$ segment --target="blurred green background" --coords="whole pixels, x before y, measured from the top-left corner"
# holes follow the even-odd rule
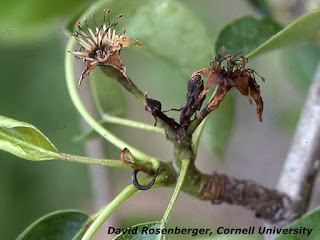
[[[71,139],[80,133],[80,119],[69,98],[65,83],[64,70],[65,43],[67,38],[63,33],[62,25],[71,14],[95,1],[53,1],[27,0],[25,1],[1,1],[0,18],[0,61],[1,65],[0,114],[35,125],[63,152],[81,155],[85,154],[83,143],[76,143]],[[237,97],[237,110],[234,126],[223,165],[213,161],[212,153],[202,144],[200,148],[201,161],[198,168],[209,173],[216,169],[241,177],[262,181],[269,187],[275,184],[308,87],[311,81],[320,56],[319,43],[309,42],[264,55],[249,63],[268,80],[262,87],[266,108],[263,127],[256,122],[254,108],[249,106],[245,99]],[[54,210],[72,208],[81,209],[92,213],[94,197],[91,192],[89,172],[87,166],[56,161],[32,162],[20,159],[0,150],[0,227],[1,239],[13,239],[26,227],[37,218]],[[184,105],[186,81],[166,63],[150,55],[146,55],[137,50],[123,50],[123,60],[127,65],[128,72],[132,79],[139,79],[139,87],[152,93],[155,99],[163,99],[164,108],[175,108]],[[251,225],[260,225],[259,221],[250,216],[246,210],[226,207],[213,209],[210,203],[201,203],[183,194],[172,218],[183,223],[185,216],[195,216],[190,224],[204,225],[235,224],[242,217],[246,217]],[[181,2],[185,3],[203,23],[213,40],[220,27],[238,17],[248,14],[259,15],[247,1],[231,1],[187,0]],[[146,193],[121,207],[118,218],[126,226],[137,223],[139,218],[135,217],[139,209],[143,208],[143,221],[159,219],[167,204],[171,191],[160,189],[156,192]],[[171,146],[156,137],[144,142],[139,140],[141,135],[136,135],[136,131],[127,130],[126,140],[145,150],[165,159],[171,159]],[[275,18],[285,24],[303,13],[293,11],[270,1]],[[130,173],[125,171],[112,170],[108,180],[115,186],[114,194],[130,182]],[[131,118],[152,123],[152,118],[130,101],[128,105],[128,114]],[[119,154],[117,150],[108,149],[109,157],[117,158]],[[263,167],[270,158],[274,159],[268,172]],[[251,144],[255,150],[248,153],[245,148]],[[152,204],[153,198],[160,202],[156,209]],[[88,88],[89,83],[85,80],[83,88]],[[118,174],[124,174],[120,182]],[[204,134],[211,134],[208,128]],[[150,134],[143,134],[146,139]],[[245,143],[240,146],[239,141]],[[249,163],[251,168],[247,169]]]

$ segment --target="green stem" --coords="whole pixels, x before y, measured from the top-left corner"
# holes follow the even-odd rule
[[[121,160],[104,159],[100,159],[87,157],[72,155],[70,154],[60,153],[61,159],[73,162],[87,164],[96,165],[100,165],[109,167],[126,168],[131,168],[128,166],[121,162]]]
[[[77,88],[75,84],[74,78],[73,67],[73,55],[66,51],[65,61],[66,75],[67,84],[70,96],[75,106],[81,115],[90,126],[96,131],[104,138],[117,147],[122,150],[127,147],[132,153],[135,157],[139,159],[144,161],[148,161],[152,157],[147,154],[131,146],[114,135],[108,131],[95,120],[88,112],[83,105],[79,96]],[[74,49],[76,45],[77,41],[72,37],[67,44],[67,49]]]
[[[100,69],[103,73],[106,76],[115,80],[119,83],[125,88],[137,99],[145,106],[146,102],[144,95],[136,85],[126,76],[120,71],[112,66],[101,66]]]
[[[190,161],[190,159],[183,159],[182,162],[181,168],[180,175],[177,182],[174,192],[168,206],[166,211],[163,217],[162,222],[165,226],[167,224],[168,220],[174,206],[179,194],[185,179],[188,168]]]
[[[193,146],[194,146],[193,150],[195,157],[197,154],[197,152],[200,140],[202,134],[206,123],[208,119],[208,115],[201,123],[194,132],[192,142],[193,140]]]
[[[130,120],[122,118],[112,116],[105,114],[103,114],[102,119],[105,122],[112,123],[116,124],[123,125],[136,128],[153,132],[160,134],[164,136],[165,136],[165,130],[161,128],[155,127],[152,125],[147,124],[140,122]]]
[[[129,185],[108,205],[101,210],[96,214],[94,215],[96,218],[88,229],[85,234],[82,238],[82,240],[88,240],[92,239],[95,234],[98,230],[114,211],[123,203],[130,198],[137,194],[142,192],[132,185]],[[146,184],[150,182],[151,178],[152,177],[148,176],[139,180],[142,185]],[[161,185],[162,177],[161,179],[159,175],[153,187],[158,187]]]

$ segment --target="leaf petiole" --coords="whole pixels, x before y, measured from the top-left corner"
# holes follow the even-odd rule
[[[62,153],[60,153],[61,159],[73,162],[86,164],[97,165],[105,166],[109,167],[126,168],[130,168],[129,166],[124,164],[121,160],[105,159],[100,159],[88,157],[86,157],[74,155]]]
[[[122,125],[130,127],[136,128],[153,132],[157,133],[161,135],[165,136],[165,132],[164,129],[156,127],[155,127],[152,125],[146,124],[144,123],[131,120],[113,116],[107,114],[103,114],[102,117],[102,121],[105,122]]]

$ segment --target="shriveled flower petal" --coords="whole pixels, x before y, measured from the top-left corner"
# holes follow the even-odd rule
[[[213,63],[211,63],[212,68],[206,68],[196,72],[191,76],[199,75],[203,77],[207,77],[208,79],[204,89],[199,96],[199,99],[202,99],[210,89],[214,86],[218,85],[217,89],[213,97],[210,101],[208,105],[209,109],[212,111],[216,110],[228,91],[234,86],[242,95],[246,96],[252,105],[251,97],[255,102],[257,107],[256,108],[258,118],[260,122],[262,121],[263,105],[263,101],[260,94],[260,88],[255,79],[254,74],[257,74],[264,82],[264,78],[259,76],[254,70],[246,68],[248,62],[247,59],[242,56],[236,57],[229,55],[222,57],[218,55]],[[225,67],[222,63],[226,63]]]
[[[121,35],[125,33],[123,29],[119,36],[116,33],[116,28],[117,22],[110,23],[109,18],[109,14],[110,10],[103,10],[104,18],[104,22],[99,28],[95,20],[96,14],[93,14],[93,20],[95,24],[95,31],[88,26],[87,19],[83,19],[87,29],[87,33],[82,27],[79,21],[77,24],[79,31],[72,35],[79,41],[79,43],[81,46],[80,51],[74,50],[73,52],[69,51],[70,53],[74,54],[77,59],[81,59],[81,60],[88,65],[80,76],[79,85],[80,88],[82,81],[85,77],[90,75],[96,66],[111,66],[117,69],[130,81],[127,76],[125,67],[120,58],[120,52],[122,48],[127,47],[134,46],[143,47],[142,43],[136,40]],[[118,15],[118,19],[122,18],[124,14]],[[106,20],[106,14],[109,24],[107,27]]]
[[[140,47],[144,47],[144,46],[140,41],[126,37],[127,36],[120,36],[119,40],[118,40],[120,44],[121,44],[123,48],[126,47],[136,46]]]

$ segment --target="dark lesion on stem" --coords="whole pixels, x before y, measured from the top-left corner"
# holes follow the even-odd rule
[[[173,143],[175,147],[175,157],[174,164],[178,173],[181,159],[187,158],[191,160],[186,180],[182,189],[185,192],[202,200],[208,200],[215,204],[225,203],[229,204],[242,206],[254,212],[255,216],[272,222],[276,222],[293,217],[291,201],[286,195],[280,193],[275,190],[264,187],[251,180],[240,180],[221,174],[216,173],[211,176],[205,175],[197,170],[194,163],[195,159],[191,138],[193,133],[206,116],[217,109],[229,90],[234,87],[243,95],[246,96],[250,104],[255,100],[258,120],[262,122],[263,102],[260,93],[260,87],[255,80],[255,74],[258,75],[264,82],[264,78],[257,74],[254,69],[247,68],[247,59],[242,56],[234,56],[228,55],[223,58],[219,54],[211,64],[211,68],[206,68],[198,71],[193,74],[188,82],[188,88],[186,105],[181,110],[179,122],[177,122],[161,111],[161,103],[153,99],[149,99],[145,94],[146,102],[146,110],[150,112],[156,119],[160,119],[167,124],[171,126],[175,136],[170,139]],[[207,92],[214,86],[218,86],[213,96],[206,105],[202,108]],[[208,80],[205,86],[201,77],[207,77]]]
[[[284,219],[293,218],[291,207],[292,207],[290,199],[285,195],[280,193],[273,189],[269,189],[251,180],[241,180],[222,174],[215,173],[207,178],[203,184],[196,197],[202,200],[208,200],[215,204],[226,203],[245,207],[253,212],[257,218],[262,218],[274,223]]]
[[[256,110],[259,121],[262,121],[263,102],[260,93],[260,86],[256,83],[254,74],[257,74],[264,82],[264,78],[259,76],[253,69],[247,68],[247,60],[242,56],[234,56],[228,55],[223,58],[219,54],[211,64],[211,68],[206,68],[198,71],[193,74],[188,82],[188,85],[185,106],[180,109],[180,117],[178,122],[174,119],[169,117],[162,109],[161,102],[155,99],[149,98],[147,94],[143,94],[131,81],[128,81],[128,77],[116,70],[111,70],[109,66],[104,66],[100,68],[106,75],[115,79],[144,104],[145,110],[151,113],[155,120],[155,127],[159,122],[166,131],[167,138],[174,144],[175,158],[173,162],[169,164],[161,163],[162,167],[157,170],[152,169],[152,166],[147,166],[143,163],[134,162],[129,159],[122,157],[123,162],[131,166],[134,170],[132,176],[132,182],[138,189],[143,190],[151,188],[156,178],[157,174],[168,174],[168,185],[173,185],[179,172],[181,160],[186,158],[191,160],[185,182],[182,189],[185,192],[202,200],[208,200],[215,204],[225,203],[242,206],[254,212],[256,216],[272,222],[276,222],[285,219],[292,218],[291,203],[290,199],[286,196],[272,189],[267,188],[258,184],[251,180],[240,180],[221,174],[215,173],[211,176],[201,173],[195,166],[195,159],[192,142],[192,134],[206,116],[217,109],[229,90],[234,87],[243,95],[246,96],[251,104],[253,99],[257,106]],[[140,185],[137,179],[137,174],[140,170],[154,177],[147,186]],[[214,86],[218,86],[213,96],[206,105],[202,108],[203,103],[206,97],[206,93]],[[207,77],[208,81],[204,86],[203,77]]]
[[[192,134],[188,134],[187,130],[193,116],[197,117],[197,111],[200,110],[204,100],[205,100],[205,95],[200,98],[200,94],[204,91],[204,86],[203,81],[199,75],[196,75],[189,80],[187,89],[188,91],[186,95],[187,100],[185,106],[179,109],[172,109],[170,110],[181,111],[180,116],[179,123],[174,119],[167,116],[164,111],[161,110],[161,103],[157,100],[149,98],[145,93],[146,104],[145,109],[152,114],[155,119],[155,126],[157,125],[157,121],[161,120],[162,124],[166,130],[167,137],[175,144],[176,143],[179,145],[183,144],[188,139],[190,139]]]
[[[146,92],[144,96],[146,101],[145,110],[151,113],[153,116],[155,120],[155,122],[154,126],[158,125],[157,124],[157,119],[159,119],[164,123],[165,123],[171,127],[172,129],[173,130],[178,129],[180,125],[172,118],[168,117],[162,110],[162,106],[160,102],[157,100],[150,98],[148,98],[148,94]]]

